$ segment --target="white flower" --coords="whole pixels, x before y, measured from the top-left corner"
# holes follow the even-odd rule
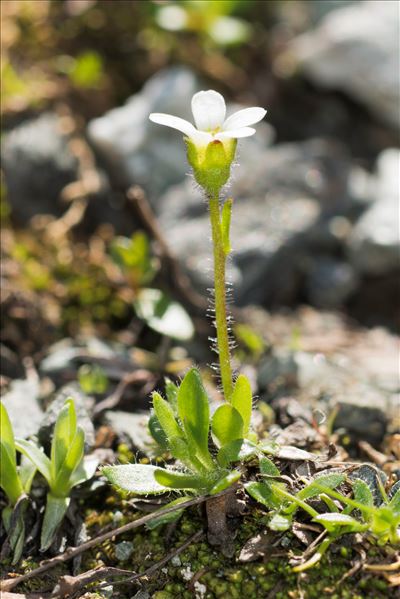
[[[223,141],[227,139],[233,139],[251,136],[255,133],[255,129],[248,127],[263,119],[267,111],[260,107],[253,107],[240,110],[226,119],[226,107],[223,95],[213,90],[199,92],[194,95],[191,103],[192,111],[196,127],[190,122],[176,116],[159,113],[152,113],[149,117],[151,121],[179,130],[187,136],[197,146],[205,146],[215,140]]]

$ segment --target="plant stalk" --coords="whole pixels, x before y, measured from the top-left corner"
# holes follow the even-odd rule
[[[215,323],[217,335],[217,346],[219,358],[220,373],[223,390],[226,401],[230,402],[233,390],[232,372],[230,356],[226,301],[226,255],[223,244],[221,228],[221,220],[218,195],[209,199],[209,206],[213,245],[214,265],[215,314]]]

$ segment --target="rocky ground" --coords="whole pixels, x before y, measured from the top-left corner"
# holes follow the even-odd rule
[[[210,71],[206,62],[164,61],[161,68],[137,73],[136,92],[119,106],[108,91],[76,95],[64,87],[42,108],[6,105],[1,151],[6,201],[2,202],[1,391],[17,436],[35,437],[47,448],[57,414],[67,395],[74,396],[88,447],[103,463],[157,460],[146,426],[152,390],[162,388],[165,375],[178,380],[193,363],[201,367],[213,405],[219,403],[217,383],[209,366],[215,358],[207,346],[213,328],[206,314],[211,280],[211,256],[207,204],[189,176],[182,139],[169,129],[157,127],[148,121],[149,112],[166,112],[189,118],[190,99],[199,88],[222,87],[234,100],[227,110],[232,111],[255,100],[268,108],[267,118],[252,138],[242,140],[232,182],[225,193],[234,198],[232,226],[233,255],[229,265],[235,368],[248,375],[256,399],[253,424],[259,435],[313,454],[344,468],[359,464],[379,469],[390,481],[400,477],[400,418],[398,357],[399,293],[399,130],[395,2],[307,2],[307,19],[294,10],[274,16],[264,55],[243,52],[243,64],[218,62],[222,71]],[[317,535],[305,518],[289,533],[270,533],[265,511],[248,499],[242,516],[233,523],[235,550],[232,559],[211,548],[205,539],[203,506],[190,507],[178,524],[152,530],[140,528],[103,544],[15,589],[30,598],[47,596],[63,576],[101,566],[124,568],[142,575],[128,586],[111,583],[96,592],[56,592],[56,596],[113,597],[147,599],[238,597],[290,599],[392,597],[399,583],[398,557],[393,547],[382,548],[356,535],[334,545],[318,567],[301,574],[292,573],[293,560],[304,552]],[[159,502],[138,502],[111,489],[100,475],[77,492],[68,520],[47,557],[161,506]],[[144,230],[150,242],[149,270],[155,269],[152,286],[161,289],[182,306],[171,332],[142,317],[135,300],[141,284],[136,272],[126,272],[113,259],[113,238]],[[6,572],[28,573],[42,558],[37,551],[37,526],[32,528],[23,562],[15,568],[3,560]],[[309,472],[314,459],[292,454],[278,463],[287,477]],[[39,480],[34,490],[37,513],[30,516],[36,525],[45,494]],[[186,548],[180,546],[197,534]]]

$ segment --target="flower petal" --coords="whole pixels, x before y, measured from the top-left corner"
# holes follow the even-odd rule
[[[149,118],[152,122],[176,129],[181,132],[190,137],[192,137],[196,133],[196,129],[190,122],[178,117],[171,115],[160,113],[150,113]]]
[[[196,130],[195,128],[193,133],[189,135],[190,139],[198,146],[207,146],[214,138],[212,134],[207,132],[201,131]]]
[[[266,110],[260,107],[252,107],[244,109],[238,111],[226,119],[223,125],[223,129],[224,131],[237,129],[241,127],[246,127],[253,124],[257,123],[263,119],[266,114]]]
[[[252,136],[256,131],[255,129],[248,127],[242,127],[242,128],[220,132],[215,135],[214,138],[220,140],[231,138],[239,138]]]
[[[211,131],[222,126],[225,118],[226,110],[225,102],[223,96],[214,90],[210,90],[206,91],[200,91],[193,96],[191,105],[194,118],[197,129],[204,131]]]

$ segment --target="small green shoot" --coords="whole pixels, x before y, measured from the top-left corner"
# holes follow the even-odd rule
[[[24,517],[28,502],[27,494],[29,493],[32,481],[36,471],[36,467],[28,461],[22,459],[20,467],[17,465],[15,440],[11,422],[4,404],[0,401],[0,486],[6,494],[9,504],[2,510],[2,520],[5,528],[9,536],[10,547],[13,552],[12,564],[18,563],[21,556],[25,538],[25,522]]]
[[[73,487],[92,478],[97,467],[98,461],[89,457],[84,459],[84,432],[77,424],[75,405],[73,399],[67,399],[56,421],[51,448],[51,454],[49,459],[33,442],[21,439],[16,441],[16,448],[32,462],[46,480],[50,489],[47,495],[47,500],[41,535],[41,551],[45,551],[51,545],[56,532],[64,517],[70,503],[70,493]]]

